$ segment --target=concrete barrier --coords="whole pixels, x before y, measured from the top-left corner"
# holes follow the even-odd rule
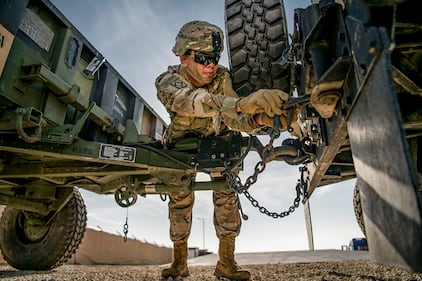
[[[164,247],[153,244],[142,242],[138,240],[128,238],[126,242],[124,242],[123,237],[105,232],[87,228],[84,237],[76,253],[68,263],[73,264],[81,264],[86,265],[103,264],[136,265],[156,265],[169,263],[172,259],[172,248]]]

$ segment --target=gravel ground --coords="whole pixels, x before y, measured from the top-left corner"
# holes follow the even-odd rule
[[[397,268],[382,266],[366,260],[359,261],[323,262],[311,263],[272,264],[262,265],[255,265],[243,266],[251,271],[253,281],[270,281],[287,280],[292,281],[303,280],[352,280],[395,281],[403,280],[408,281],[413,280],[418,281],[422,281],[422,273],[410,273]],[[95,281],[99,280],[104,281],[126,280],[149,281],[157,281],[161,280],[160,275],[162,267],[158,266],[104,266],[65,265],[51,271],[46,272],[24,271],[19,271],[7,266],[0,266],[0,280],[6,280],[27,281],[31,280],[44,281],[57,281],[78,280]],[[214,266],[191,266],[190,269],[191,276],[183,280],[187,281],[200,281],[217,280],[213,275]]]

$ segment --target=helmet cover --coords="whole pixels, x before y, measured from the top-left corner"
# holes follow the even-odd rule
[[[223,42],[224,38],[223,31],[217,26],[204,21],[191,21],[182,26],[178,33],[176,37],[175,44],[172,50],[177,56],[184,55],[188,50],[192,50],[200,52],[209,53],[221,53],[224,47]]]

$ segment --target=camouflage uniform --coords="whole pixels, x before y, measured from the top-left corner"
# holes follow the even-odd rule
[[[167,144],[171,144],[183,139],[188,132],[192,132],[204,136],[218,135],[230,129],[239,131],[255,133],[260,127],[250,115],[239,114],[233,110],[238,97],[231,85],[231,79],[226,68],[219,66],[216,76],[210,83],[200,88],[195,88],[190,81],[183,67],[179,66],[170,66],[167,71],[158,77],[156,81],[156,87],[158,90],[158,97],[166,108],[170,115],[171,123],[167,131],[165,132],[163,142]]]
[[[156,85],[158,92],[158,97],[169,113],[171,118],[171,123],[163,138],[164,144],[172,144],[184,138],[186,134],[191,133],[202,136],[211,136],[226,132],[230,129],[253,133],[260,127],[250,115],[240,114],[234,111],[234,105],[238,97],[231,87],[231,80],[227,71],[224,67],[220,66],[214,79],[208,84],[199,88],[195,88],[190,81],[183,67],[179,66],[170,66],[168,70],[156,79]],[[240,230],[241,222],[237,206],[237,198],[233,191],[229,190],[213,191],[214,213],[214,222],[218,238],[228,235],[238,236]],[[177,192],[170,194],[169,210],[170,226],[170,236],[172,241],[187,241],[190,233],[192,218],[192,209],[194,201],[194,192]]]
[[[252,116],[264,112],[273,116],[276,112],[281,113],[282,102],[287,94],[278,90],[272,90],[258,91],[240,99],[232,88],[232,84],[227,69],[218,65],[218,61],[223,50],[224,32],[218,27],[207,22],[193,21],[184,25],[178,33],[173,51],[175,55],[180,57],[180,66],[170,66],[167,71],[157,78],[156,85],[159,100],[163,103],[171,117],[171,124],[164,134],[163,143],[170,147],[193,134],[204,137],[221,135],[231,130],[256,133],[260,127]],[[250,272],[239,268],[234,258],[235,237],[239,234],[241,224],[237,198],[233,190],[213,191],[214,215],[214,223],[219,242],[219,257],[214,274],[218,278],[224,278],[234,280],[250,280]],[[191,229],[194,192],[175,192],[169,194],[170,200],[169,204],[170,236],[174,244],[173,253],[173,261],[170,267],[163,269],[161,276],[165,278],[184,277],[189,276],[187,261],[188,251],[187,242]],[[177,174],[154,175],[169,186],[188,186],[193,180],[195,175],[186,171]]]

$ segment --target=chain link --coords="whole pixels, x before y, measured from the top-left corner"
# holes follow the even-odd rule
[[[289,215],[295,211],[295,209],[299,207],[300,201],[301,192],[300,189],[300,183],[296,184],[296,189],[297,195],[293,202],[293,206],[292,204],[287,211],[283,211],[279,213],[275,212],[270,212],[267,208],[260,205],[258,201],[254,198],[252,196],[247,190],[243,191],[243,194],[244,192],[246,198],[251,202],[252,206],[256,207],[262,213],[275,219],[278,218],[283,218]]]
[[[307,198],[307,184],[303,177],[306,167],[303,167],[299,169],[301,172],[301,176],[296,186],[296,196],[288,210],[279,213],[275,212],[271,212],[265,207],[261,206],[257,200],[247,191],[251,185],[257,182],[258,175],[264,171],[266,166],[265,162],[259,161],[255,166],[253,174],[247,178],[243,185],[239,176],[235,174],[231,171],[227,173],[226,181],[231,189],[238,193],[243,193],[248,200],[250,201],[252,206],[257,208],[262,213],[273,218],[283,218],[289,215],[294,212],[297,207],[299,206],[302,194]],[[272,148],[274,138],[271,138],[270,142],[264,149],[264,154],[269,152]]]
[[[242,184],[240,177],[232,172],[228,173],[226,178],[226,182],[227,180],[229,186],[235,191],[239,193],[243,193],[245,191],[252,185],[257,182],[258,175],[264,171],[266,166],[266,165],[263,161],[259,161],[256,165],[254,169],[254,173],[246,179],[245,184]]]
[[[129,228],[128,223],[128,210],[127,208],[126,219],[126,220],[123,226],[123,227],[124,239],[123,237],[124,242],[127,242],[128,228]]]

